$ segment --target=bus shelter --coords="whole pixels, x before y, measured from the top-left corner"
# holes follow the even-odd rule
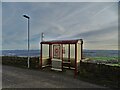
[[[41,49],[40,56],[40,66],[41,68],[49,66],[51,66],[52,71],[53,70],[55,70],[64,71],[62,70],[66,68],[70,69],[73,69],[74,71],[74,75],[76,78],[76,74],[77,75],[80,64],[81,59],[82,61],[83,45],[83,40],[81,39],[78,39],[74,40],[63,40],[47,41],[42,41],[40,44]]]

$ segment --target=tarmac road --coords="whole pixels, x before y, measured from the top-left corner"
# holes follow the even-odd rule
[[[85,82],[81,81],[77,79],[74,79],[73,77],[69,77],[59,74],[61,75],[54,73],[47,72],[40,70],[33,70],[25,69],[9,66],[2,66],[2,88],[106,88],[101,86],[100,86]]]

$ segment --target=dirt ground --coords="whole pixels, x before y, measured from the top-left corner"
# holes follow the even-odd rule
[[[79,80],[74,78],[72,74],[68,75],[63,75],[63,73],[54,71],[37,70],[33,70],[20,68],[9,66],[3,65],[2,68],[2,88],[105,88],[107,87],[100,86],[86,82],[82,81]]]

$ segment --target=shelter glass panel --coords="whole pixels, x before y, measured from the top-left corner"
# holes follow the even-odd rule
[[[43,53],[42,57],[45,58],[49,58],[49,45],[45,44],[43,44],[42,48],[43,46],[42,55]]]
[[[63,50],[62,48],[63,54],[63,58],[68,58],[68,44],[63,44]]]
[[[75,44],[70,44],[70,58],[71,58],[75,59]]]

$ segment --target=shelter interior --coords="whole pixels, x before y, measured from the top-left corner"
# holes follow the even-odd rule
[[[77,75],[80,64],[81,59],[82,60],[83,45],[83,41],[82,39],[78,39],[76,40],[65,40],[49,41],[42,41],[40,44],[41,49],[40,58],[40,66],[41,68],[45,67],[50,66],[52,70],[64,71],[62,70],[66,68],[70,69],[73,69],[74,71],[74,75],[76,78],[76,74]]]

